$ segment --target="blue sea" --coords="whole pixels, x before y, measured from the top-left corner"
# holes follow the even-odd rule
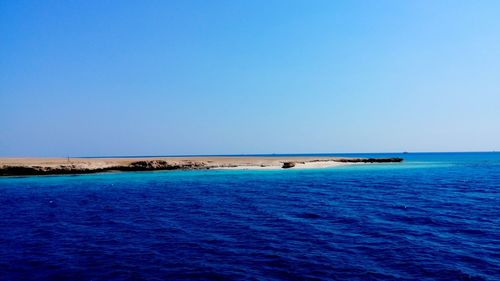
[[[380,157],[404,157],[404,163],[359,165],[323,169],[238,171],[232,170],[137,172],[67,176],[0,177],[0,280],[500,280],[500,153],[487,153],[425,153],[354,155]]]

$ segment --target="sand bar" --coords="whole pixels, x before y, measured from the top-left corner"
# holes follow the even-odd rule
[[[0,176],[33,175],[64,174],[77,174],[92,173],[114,171],[141,171],[164,170],[184,170],[207,169],[280,169],[315,168],[330,167],[355,163],[377,163],[402,162],[402,158],[358,158],[302,156],[194,156],[192,157],[170,157],[118,158],[0,158]]]

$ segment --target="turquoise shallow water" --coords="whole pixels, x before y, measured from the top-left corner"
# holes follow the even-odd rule
[[[398,154],[352,155],[380,157],[404,157],[406,162],[398,164],[357,165],[324,169],[237,171],[175,171],[11,178],[0,178],[0,280],[241,280],[500,280],[500,153],[441,153],[419,154]]]

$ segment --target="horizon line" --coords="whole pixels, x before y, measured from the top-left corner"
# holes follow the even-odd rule
[[[96,156],[73,156],[69,155],[65,156],[0,156],[0,158],[149,158],[172,157],[233,157],[244,156],[248,157],[271,156],[294,156],[317,155],[347,155],[370,154],[414,154],[451,153],[499,153],[499,150],[481,150],[477,151],[419,151],[411,152],[413,151],[387,152],[330,152],[308,153],[253,153],[231,154],[175,154],[153,155],[118,155]]]

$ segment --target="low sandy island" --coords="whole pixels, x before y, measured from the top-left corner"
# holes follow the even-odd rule
[[[136,158],[0,158],[0,176],[42,175],[59,174],[80,174],[119,171],[142,171],[165,170],[184,170],[207,169],[272,169],[305,168],[315,168],[330,167],[355,163],[381,163],[400,162],[404,159],[398,158],[348,158],[332,157],[272,156],[195,156],[191,157],[158,157]]]

